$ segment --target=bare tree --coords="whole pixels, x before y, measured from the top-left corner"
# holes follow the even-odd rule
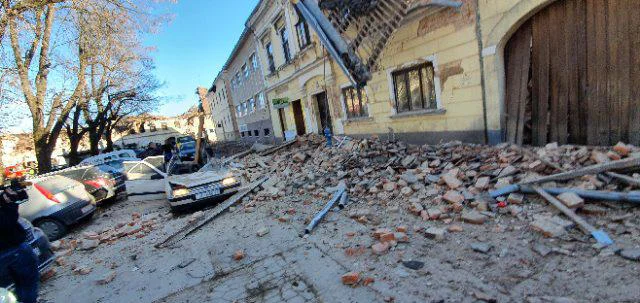
[[[67,133],[77,124],[85,123],[94,142],[98,142],[103,134],[106,119],[112,106],[106,89],[129,90],[120,86],[139,71],[139,67],[144,58],[135,54],[141,53],[138,33],[144,30],[148,31],[160,19],[153,19],[145,12],[147,1],[119,0],[24,0],[20,1],[0,0],[3,13],[0,17],[0,32],[4,33],[7,27],[15,72],[24,101],[32,118],[32,129],[36,155],[41,173],[51,169],[51,155],[61,132],[68,124]],[[50,83],[52,70],[57,81]],[[75,108],[70,124],[66,122]],[[6,20],[7,26],[2,27],[2,20]],[[59,36],[53,37],[54,28]],[[79,109],[82,116],[76,116]],[[79,130],[73,137],[80,134]]]

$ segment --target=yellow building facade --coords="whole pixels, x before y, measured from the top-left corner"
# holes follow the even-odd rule
[[[558,6],[563,1],[571,1],[566,6],[571,8],[589,5],[597,14],[608,6],[593,0],[459,0],[460,8],[434,6],[418,11],[401,22],[385,45],[372,71],[371,80],[360,90],[354,88],[337,63],[329,57],[311,28],[300,30],[301,18],[290,1],[260,1],[246,25],[253,30],[265,75],[268,100],[272,107],[271,111],[274,133],[277,138],[315,132],[319,133],[328,126],[334,134],[356,137],[387,136],[415,143],[434,143],[453,140],[494,144],[508,140],[506,133],[508,115],[508,83],[506,75],[505,54],[512,37],[541,12],[569,10]],[[522,88],[529,93],[519,97],[528,104],[539,95],[532,94],[531,82],[541,81],[534,76],[529,76],[529,86],[524,80]],[[546,30],[553,33],[554,29],[551,24]],[[553,104],[557,99],[549,98],[548,103]],[[566,65],[556,63],[556,69]],[[519,124],[530,123],[526,119]],[[524,70],[533,69],[532,64]],[[538,115],[547,117],[543,111]]]

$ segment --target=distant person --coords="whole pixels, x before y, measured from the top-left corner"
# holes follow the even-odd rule
[[[28,196],[23,185],[17,179],[13,179],[9,186],[0,188],[0,275],[11,277],[14,283],[18,301],[24,303],[37,303],[39,274],[38,269],[38,258],[32,249],[26,241],[27,237],[26,232],[18,221],[19,217],[18,210],[19,202],[28,199]]]

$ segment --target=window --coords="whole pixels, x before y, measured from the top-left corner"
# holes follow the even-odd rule
[[[266,128],[262,131],[264,132],[264,136],[269,136],[270,134],[270,129]]]
[[[248,137],[251,137],[252,136],[252,132],[250,131],[245,132],[247,133]]]
[[[259,136],[259,130],[254,130],[254,136],[257,137]]]
[[[283,51],[285,62],[287,63],[291,61],[291,56],[289,46],[289,35],[285,25],[279,31],[281,38],[281,40]]]
[[[367,117],[368,115],[367,107],[368,99],[365,90],[362,88],[355,89],[355,88],[351,86],[343,89],[342,91],[346,110],[348,118]]]
[[[245,132],[241,132],[241,137],[245,137]]]
[[[310,44],[310,39],[308,26],[305,20],[300,17],[300,21],[296,24],[296,28],[300,49],[303,49]]]
[[[250,75],[250,72],[246,64],[245,63],[242,67],[242,70],[245,78],[248,79]]]
[[[248,113],[248,104],[249,103],[246,102],[242,103],[242,108],[243,116],[247,115]]]
[[[434,77],[434,71],[432,63],[426,63],[420,65],[392,73],[394,83],[396,108],[398,113],[412,111],[427,109],[436,109],[437,105],[435,92]]]
[[[236,108],[236,117],[241,117],[242,113],[242,107],[241,105],[237,105]]]
[[[265,50],[266,50],[269,67],[269,72],[271,73],[275,72],[275,65],[274,58],[273,47],[271,42],[269,42],[265,44]]]
[[[258,108],[261,109],[265,108],[266,104],[265,102],[264,95],[262,93],[258,93],[260,94],[256,95],[256,99],[258,104]]]
[[[248,102],[249,112],[255,112],[256,108],[256,104],[254,99],[252,97]]]
[[[241,75],[240,72],[237,72],[235,76],[236,84],[236,86],[241,85],[242,81]]]
[[[252,65],[253,70],[257,70],[259,66],[257,58],[255,53],[250,56],[250,60]]]

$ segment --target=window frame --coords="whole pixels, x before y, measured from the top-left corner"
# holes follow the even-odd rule
[[[290,63],[292,59],[290,46],[289,43],[289,32],[286,26],[287,25],[283,25],[278,31],[279,36],[280,35],[281,44],[283,48],[283,55],[285,63]]]
[[[390,74],[392,87],[392,92],[394,100],[394,107],[396,111],[396,114],[430,110],[436,110],[440,108],[437,95],[437,81],[435,65],[432,61],[427,61],[392,71]],[[414,108],[414,104],[412,102],[410,73],[417,71],[418,73],[420,88],[420,97],[422,105],[421,108]],[[433,103],[436,107],[430,107],[431,103],[431,100],[427,100],[427,96],[424,95],[426,79],[422,72],[424,67],[424,70],[433,74],[432,81]],[[406,91],[406,100],[408,109],[404,110],[399,107],[400,103],[400,97],[398,93],[398,78],[404,76],[404,83]]]
[[[276,71],[274,53],[273,49],[273,45],[271,41],[269,41],[264,44],[265,51],[267,56],[268,65],[268,69],[270,73],[274,73]]]
[[[309,31],[309,28],[307,23],[301,15],[298,22],[295,26],[298,40],[298,43],[301,50],[305,48],[311,44],[311,39]],[[305,35],[301,35],[301,30],[303,30]]]
[[[256,53],[252,53],[250,56],[250,60],[251,64],[253,70],[258,70],[259,66],[259,64],[257,58]]]
[[[347,120],[351,119],[355,119],[368,118],[369,116],[368,106],[369,102],[368,96],[365,87],[360,88],[356,88],[351,85],[340,88],[341,90]],[[349,91],[357,92],[357,96],[352,94],[352,100],[354,97],[358,97],[360,112],[358,115],[351,115],[350,113],[347,95]],[[363,95],[366,99],[363,104]]]
[[[250,75],[250,68],[249,70],[248,66],[246,62],[242,67],[241,69],[244,77],[245,79],[249,79]]]

